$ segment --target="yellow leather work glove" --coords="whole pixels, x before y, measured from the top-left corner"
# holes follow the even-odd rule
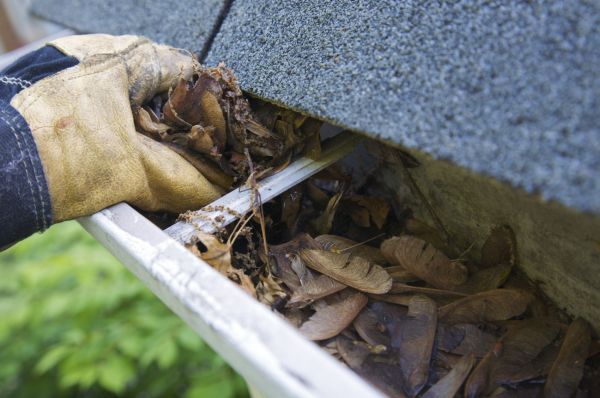
[[[84,35],[61,38],[48,44],[66,55],[74,57],[79,63],[40,80],[22,90],[11,99],[10,105],[20,113],[29,126],[39,154],[49,191],[54,222],[91,214],[113,204],[124,201],[148,211],[164,210],[178,212],[201,207],[219,196],[219,192],[206,178],[179,155],[162,145],[135,131],[132,108],[150,99],[157,93],[167,91],[180,75],[190,76],[192,67],[192,57],[172,48],[154,43],[145,38],[135,36]]]

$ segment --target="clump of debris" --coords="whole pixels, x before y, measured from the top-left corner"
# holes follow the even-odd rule
[[[243,183],[256,193],[252,212],[238,215],[240,221],[212,235],[198,231],[189,249],[298,328],[303,335],[314,341],[390,397],[576,397],[600,397],[600,342],[594,338],[590,325],[583,319],[570,320],[546,300],[540,291],[517,270],[518,257],[515,236],[509,225],[495,227],[477,254],[471,248],[455,247],[445,232],[416,218],[411,211],[398,211],[375,178],[365,178],[358,182],[336,164],[266,203],[261,202],[255,181],[286,166],[296,153],[317,158],[320,152],[319,121],[260,102],[250,104],[243,96],[231,72],[222,65],[215,68],[199,67],[191,80],[181,80],[168,95],[155,98],[151,104],[139,109],[137,122],[141,131],[173,148],[198,166],[207,177],[225,190]],[[406,157],[405,168],[418,167],[418,163]]]
[[[285,167],[293,155],[301,153],[307,156],[318,156],[320,151],[319,129],[322,122],[264,102],[251,103],[245,98],[233,73],[223,64],[213,67],[207,67],[196,64],[191,79],[180,78],[176,85],[167,93],[155,96],[149,103],[135,110],[135,120],[138,131],[168,146],[189,161],[211,182],[225,191],[247,180],[251,176],[256,179],[263,178]]]

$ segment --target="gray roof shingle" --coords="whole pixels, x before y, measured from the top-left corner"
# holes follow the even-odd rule
[[[235,0],[205,60],[211,65],[224,60],[237,74],[244,89],[259,96],[342,125],[431,154],[438,159],[448,159],[471,170],[494,177],[580,210],[600,214],[600,11],[598,3],[583,1],[478,1],[432,2],[421,0],[394,1],[314,0]],[[210,29],[202,21],[217,21],[220,0],[166,2],[150,1],[140,8],[137,2],[113,1],[36,0],[36,12],[79,29],[115,33],[134,32],[174,45],[200,51]]]

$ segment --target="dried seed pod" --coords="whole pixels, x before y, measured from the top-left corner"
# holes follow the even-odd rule
[[[356,291],[347,290],[332,296],[329,302],[320,301],[321,305],[317,309],[315,313],[299,328],[300,332],[309,339],[314,340],[322,340],[337,336],[341,331],[351,324],[363,307],[367,304],[368,300],[366,296]]]
[[[393,237],[383,242],[381,246],[381,251],[390,263],[400,265],[423,280],[436,287],[443,289],[453,289],[466,282],[468,274],[467,268],[462,264],[456,261],[452,261],[440,251],[428,243],[420,239],[409,236],[402,236],[400,237]]]
[[[392,336],[392,346],[398,348],[400,366],[404,380],[405,390],[410,397],[416,396],[426,384],[428,377],[437,324],[437,307],[434,301],[424,296],[415,296],[410,300],[408,313],[398,325]]]
[[[380,266],[372,263],[361,257],[353,256],[349,253],[343,253],[339,254],[322,250],[303,249],[299,254],[309,267],[358,290],[370,293],[377,293],[381,294],[389,291],[392,285],[392,280],[388,273]]]
[[[505,320],[519,315],[526,311],[528,303],[532,300],[532,296],[525,292],[520,290],[506,289],[497,289],[480,293],[466,297],[444,306],[439,309],[439,320],[451,325],[461,323],[478,323]]]

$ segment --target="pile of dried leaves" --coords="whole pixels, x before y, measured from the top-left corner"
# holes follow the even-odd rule
[[[264,205],[264,211],[247,217],[231,230],[221,232],[224,243],[216,236],[200,234],[193,251],[296,326],[308,338],[316,342],[382,391],[392,397],[571,397],[599,396],[598,368],[600,347],[586,321],[578,318],[569,324],[565,317],[545,301],[536,288],[514,269],[517,258],[516,244],[511,227],[502,226],[492,230],[475,262],[464,254],[453,259],[459,251],[447,243],[435,229],[409,216],[395,217],[386,199],[368,193],[378,191],[367,185],[358,193],[345,188],[350,185],[348,179],[335,168],[331,168]]]
[[[189,249],[293,324],[305,335],[391,397],[558,397],[600,397],[600,346],[587,322],[579,318],[571,322],[545,300],[539,291],[514,269],[518,258],[513,230],[505,225],[493,230],[476,257],[468,248],[463,253],[432,227],[406,213],[396,215],[384,193],[369,179],[359,188],[338,168],[332,167],[265,204],[256,193],[254,210],[214,236],[198,232]],[[260,102],[250,103],[243,96],[231,71],[221,65],[215,68],[198,67],[191,80],[181,79],[173,90],[136,111],[138,130],[169,146],[193,163],[208,179],[225,190],[244,182],[255,192],[257,180],[286,166],[295,153],[318,158],[320,150],[318,121]]]
[[[252,173],[254,179],[260,179],[288,165],[292,155],[302,152],[306,156],[318,156],[320,152],[319,130],[321,122],[263,102],[250,103],[244,96],[232,71],[221,64],[216,67],[195,66],[195,72],[189,80],[180,78],[176,86],[168,92],[157,96],[149,103],[135,110],[135,120],[138,131],[172,148],[196,167],[212,183],[226,191],[233,186],[246,181]]]

